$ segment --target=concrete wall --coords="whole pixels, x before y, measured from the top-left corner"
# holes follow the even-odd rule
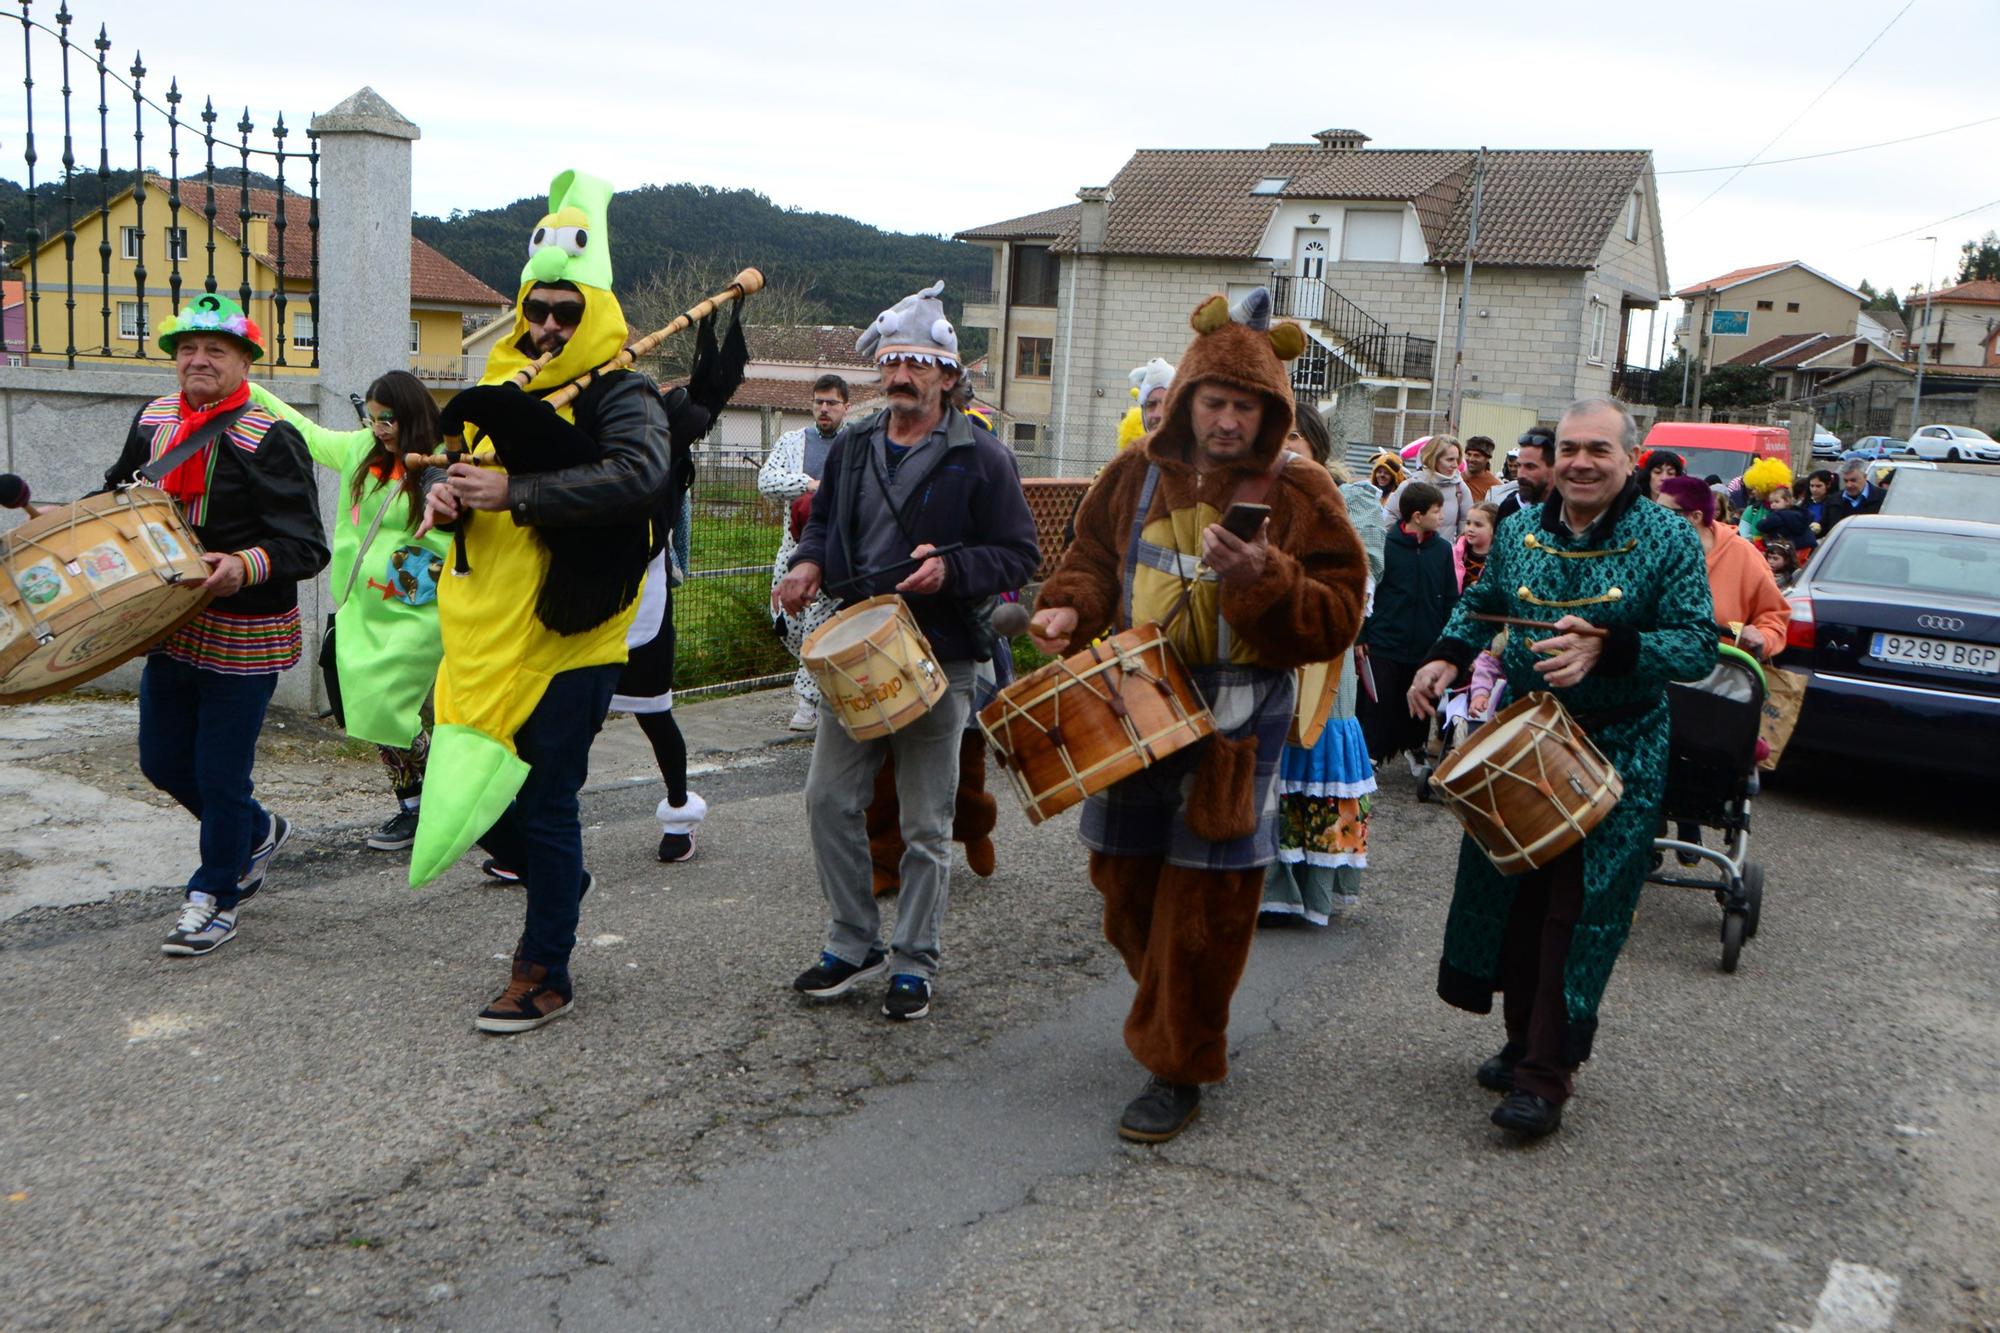
[[[1553,421],[1566,404],[1582,394],[1608,391],[1610,368],[1587,363],[1587,275],[1579,270],[1474,268],[1467,325],[1465,366],[1461,381],[1462,396],[1535,409],[1540,419]],[[1457,315],[1455,306],[1448,313],[1445,341],[1440,346],[1437,382],[1441,399],[1449,394]],[[1457,300],[1460,271],[1451,271],[1451,301]],[[1616,351],[1607,338],[1607,358]]]

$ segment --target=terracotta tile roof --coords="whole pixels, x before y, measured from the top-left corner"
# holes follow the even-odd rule
[[[1793,265],[1800,261],[1781,261],[1779,262],[1740,268],[1707,280],[1685,287],[1674,293],[1677,298],[1687,298],[1708,292],[1717,291]]]
[[[498,292],[420,240],[411,237],[411,299],[418,301],[489,308],[510,305],[511,297]],[[286,275],[310,275],[312,259],[311,201],[288,190],[285,196],[282,248]],[[205,259],[208,189],[205,182],[183,179],[180,183],[181,205],[178,224],[187,230],[189,258],[184,265]],[[241,192],[237,187],[217,185],[214,191],[218,260],[224,263],[223,249],[236,250],[241,234]],[[270,219],[267,245],[253,253],[275,271],[278,267],[278,199],[275,191],[251,188],[247,208],[252,215]],[[165,226],[168,180],[148,177],[148,193],[149,217]]]
[[[1849,333],[1816,332],[1788,334],[1769,339],[1727,360],[1724,364],[1741,365],[1765,365],[1775,369],[1795,367],[1803,361],[1825,353],[1837,344],[1852,341],[1856,335]]]
[[[1415,207],[1434,263],[1461,260],[1469,220],[1473,154],[1464,150],[1328,149],[1317,144],[1277,144],[1258,150],[1139,150],[1110,181],[1105,254],[1254,259],[1277,206],[1287,198],[1409,202]],[[1478,262],[1502,266],[1581,267],[1592,264],[1650,158],[1645,151],[1489,151]],[[959,234],[961,239],[1012,239],[1063,220],[1053,247],[1060,252],[1075,249],[1081,207],[1071,205]],[[1281,181],[1270,193],[1251,193],[1263,181]]]
[[[853,344],[864,330],[852,326],[830,325],[782,325],[764,326],[746,325],[745,332],[753,362],[768,362],[836,368],[864,368],[873,371],[873,361],[869,356],[856,352]]]
[[[25,300],[26,288],[25,280],[0,280],[0,291],[5,292],[0,297],[0,306],[11,307],[21,303]]]
[[[954,236],[959,240],[986,240],[1051,239],[1074,231],[1080,208],[1080,204],[1072,203],[1023,216],[963,231]]]
[[[1928,299],[1933,302],[1990,303],[2000,304],[2000,280],[1982,279],[1961,283],[1935,292]],[[1926,301],[1924,296],[1916,296],[1907,303],[1912,306],[1920,306]]]
[[[811,414],[812,379],[796,380],[754,377],[745,379],[730,399],[728,408],[747,409],[771,408],[806,416]]]

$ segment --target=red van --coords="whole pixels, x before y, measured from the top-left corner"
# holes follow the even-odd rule
[[[1736,480],[1757,458],[1774,457],[1790,464],[1792,448],[1789,430],[1772,426],[1687,422],[1662,422],[1654,425],[1645,436],[1644,449],[1662,448],[1681,456],[1686,463],[1686,475],[1726,483]]]

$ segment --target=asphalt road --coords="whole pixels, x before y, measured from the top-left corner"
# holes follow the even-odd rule
[[[1499,1042],[1498,1025],[1444,1008],[1430,994],[1455,842],[1451,820],[1394,776],[1380,803],[1363,907],[1325,933],[1262,936],[1235,1009],[1233,1072],[1186,1136],[1158,1150],[1121,1145],[1111,1123],[1144,1078],[1118,1040],[1129,984],[1100,938],[1070,815],[1035,830],[1006,810],[994,879],[959,874],[933,1017],[892,1028],[869,996],[807,1008],[785,986],[817,951],[822,909],[804,847],[800,795],[807,752],[794,746],[698,782],[714,809],[693,864],[652,861],[654,790],[632,786],[586,797],[587,849],[601,886],[586,900],[575,1015],[517,1039],[480,1037],[470,1018],[503,980],[519,899],[465,868],[414,894],[387,859],[351,850],[359,830],[318,830],[281,859],[239,938],[208,960],[161,959],[169,891],[24,913],[1,927],[0,1328],[698,1328],[958,1326],[1889,1328],[1996,1328],[2000,1315],[2000,848],[1985,799],[1852,771],[1781,783],[1760,807],[1757,851],[1770,869],[1762,930],[1732,977],[1717,972],[1719,911],[1700,893],[1650,889],[1562,1133],[1527,1149],[1507,1145],[1471,1070]]]

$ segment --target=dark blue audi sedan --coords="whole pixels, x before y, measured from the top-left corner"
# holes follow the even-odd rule
[[[1794,609],[1781,666],[1810,673],[1805,699],[1785,764],[1824,755],[1989,780],[2000,779],[2000,524],[1909,515],[1883,514],[1851,518],[1837,527],[1789,594]]]

